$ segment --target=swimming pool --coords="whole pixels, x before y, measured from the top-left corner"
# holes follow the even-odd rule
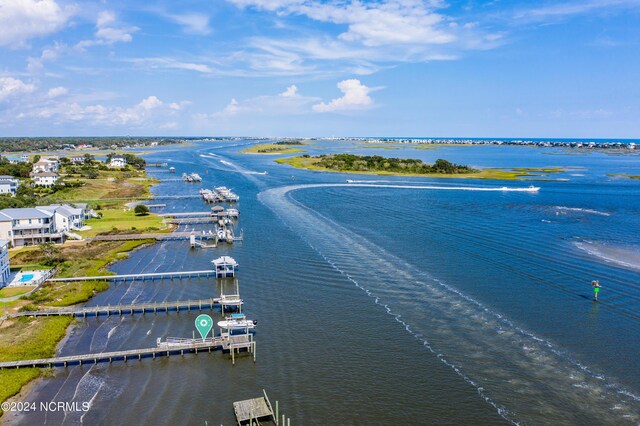
[[[23,274],[20,279],[20,282],[27,282],[31,281],[34,277],[34,274]]]

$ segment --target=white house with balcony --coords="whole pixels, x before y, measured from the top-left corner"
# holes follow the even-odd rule
[[[0,240],[0,288],[5,287],[10,281],[10,265],[8,249],[9,247],[10,241],[6,240]]]
[[[32,173],[37,174],[37,173],[48,172],[55,173],[59,171],[59,161],[56,159],[48,158],[44,158],[33,164],[32,169]]]
[[[33,208],[12,208],[0,210],[0,240],[8,240],[14,248],[27,245],[35,245],[47,242],[61,243],[64,242],[64,235],[56,229],[55,213],[50,211]]]
[[[122,168],[126,167],[127,163],[125,156],[117,154],[112,156],[109,163],[109,167],[114,168]]]
[[[53,213],[53,217],[55,222],[56,231],[62,233],[74,230],[78,230],[84,226],[84,222],[86,215],[85,207],[79,206],[53,204],[53,205],[36,207],[36,209]]]
[[[12,176],[4,175],[0,175],[0,195],[5,194],[10,194],[14,197],[16,195],[18,186],[19,184],[17,180]]]
[[[59,179],[59,175],[57,173],[49,172],[42,172],[38,173],[32,173],[31,177],[35,186],[51,187],[57,183]]]

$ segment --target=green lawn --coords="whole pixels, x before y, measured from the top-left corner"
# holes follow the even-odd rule
[[[49,317],[36,319],[30,318],[21,318],[13,320],[11,325],[2,329],[0,336],[0,361],[46,358],[54,356],[57,344],[64,337],[67,328],[73,320],[69,317]],[[4,401],[19,392],[23,385],[41,375],[45,370],[34,368],[0,371],[0,401]]]
[[[11,297],[21,294],[27,293],[28,292],[34,288],[34,286],[23,286],[19,287],[15,287],[7,288],[0,289],[0,298],[4,298]]]
[[[139,216],[135,215],[134,210],[116,209],[98,211],[104,216],[102,218],[86,220],[84,225],[91,226],[92,230],[77,232],[84,237],[92,237],[100,233],[112,231],[115,229],[120,230],[134,230],[136,231],[147,230],[155,232],[162,231],[169,231],[169,229],[163,222],[162,218],[155,214],[151,214]]]

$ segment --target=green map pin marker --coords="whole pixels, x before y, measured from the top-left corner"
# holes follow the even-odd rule
[[[213,321],[210,316],[205,314],[201,314],[196,318],[195,322],[195,326],[202,338],[204,343],[204,339],[211,330],[213,326]]]

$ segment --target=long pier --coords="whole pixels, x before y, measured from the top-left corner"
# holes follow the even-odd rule
[[[125,274],[115,275],[90,276],[80,277],[56,278],[51,278],[46,281],[51,282],[62,282],[85,281],[109,281],[116,282],[120,281],[124,282],[129,281],[164,279],[174,279],[212,277],[217,277],[219,276],[216,270],[201,270],[197,271],[164,272],[154,273]]]
[[[122,360],[126,362],[131,359],[154,358],[158,356],[184,355],[185,351],[195,353],[214,350],[231,351],[232,359],[235,364],[235,352],[245,348],[252,353],[255,363],[256,343],[250,333],[236,336],[217,336],[212,338],[200,339],[169,338],[164,342],[158,342],[156,347],[130,350],[77,355],[39,359],[0,362],[0,369],[13,368],[13,369],[35,367],[44,368],[48,367],[91,364],[96,364],[100,362],[112,362],[118,360]]]
[[[208,309],[213,310],[215,306],[221,306],[224,312],[225,307],[240,307],[244,302],[236,295],[228,295],[223,297],[195,300],[166,302],[153,303],[112,305],[84,307],[80,308],[70,308],[50,309],[38,311],[30,311],[18,312],[7,316],[11,318],[19,317],[54,316],[64,316],[68,315],[77,317],[81,317],[107,315],[132,315],[136,313],[159,312],[165,312],[187,310],[187,311]]]
[[[166,223],[173,224],[179,225],[184,224],[190,224],[211,223],[215,223],[219,219],[209,216],[211,217],[194,217],[180,218],[166,219]]]
[[[189,217],[208,216],[212,216],[212,212],[210,211],[203,211],[201,212],[189,212],[167,213],[162,213],[158,214],[158,216],[166,218],[172,218]]]
[[[191,235],[195,235],[196,239],[203,240],[216,240],[216,234],[198,233],[187,231],[184,232],[156,233],[126,234],[102,235],[97,235],[91,239],[95,241],[110,241],[135,240],[154,239],[158,241],[167,241],[190,240]]]

